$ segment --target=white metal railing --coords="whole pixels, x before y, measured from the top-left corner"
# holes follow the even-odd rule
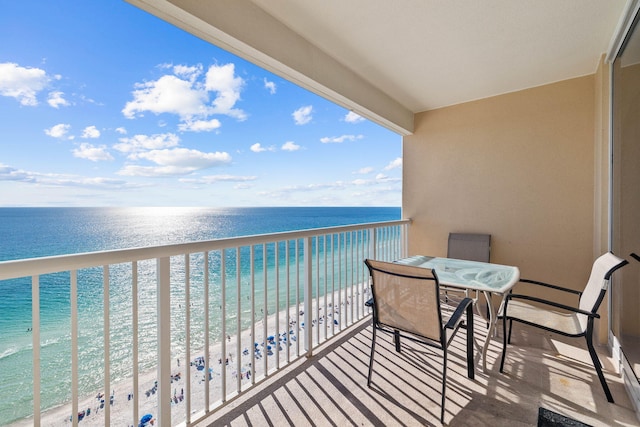
[[[363,304],[368,298],[368,273],[363,262],[366,258],[389,260],[407,256],[408,220],[395,221],[224,239],[191,243],[0,262],[0,291],[4,281],[30,278],[32,291],[33,425],[40,426],[48,381],[42,366],[42,292],[53,282],[68,289],[70,334],[68,341],[70,375],[61,381],[68,395],[63,396],[72,425],[76,426],[84,413],[81,399],[99,391],[105,396],[90,416],[103,417],[105,426],[117,421],[109,401],[115,397],[110,390],[124,381],[132,392],[127,396],[126,421],[137,425],[142,413],[153,411],[158,425],[195,424],[284,366],[303,356],[311,356],[314,348],[358,322],[369,312]],[[153,387],[149,388],[147,372],[155,372]],[[87,360],[93,361],[102,361],[87,368]]]

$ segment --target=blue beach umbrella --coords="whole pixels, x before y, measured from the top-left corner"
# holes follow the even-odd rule
[[[153,415],[151,414],[146,414],[140,419],[140,423],[143,425],[149,422],[150,422],[153,417]]]

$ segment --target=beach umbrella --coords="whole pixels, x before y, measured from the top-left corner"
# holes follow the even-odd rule
[[[149,422],[150,422],[153,417],[153,415],[151,414],[146,414],[140,419],[140,423],[143,425]]]

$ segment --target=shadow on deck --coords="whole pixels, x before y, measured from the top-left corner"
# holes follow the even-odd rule
[[[386,334],[379,335],[371,389],[366,384],[371,337],[371,321],[366,319],[343,336],[322,347],[310,358],[296,363],[265,381],[262,385],[214,414],[201,425],[256,426],[272,425],[319,426],[383,426],[400,425],[413,426],[440,425],[439,418],[441,355],[435,350],[404,340],[401,355],[395,352],[391,337]],[[602,357],[606,376],[616,403],[607,402],[589,358],[586,346],[580,339],[569,340],[520,325],[515,326],[503,374],[498,372],[502,338],[493,337],[488,354],[488,372],[481,372],[480,347],[487,333],[482,322],[476,322],[476,379],[467,379],[464,355],[465,331],[459,333],[450,348],[445,424],[453,426],[537,426],[539,406],[594,426],[630,426],[639,425],[621,379],[615,374],[610,358]]]

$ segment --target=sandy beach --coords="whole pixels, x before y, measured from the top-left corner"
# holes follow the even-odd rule
[[[256,339],[252,337],[251,328],[243,331],[240,336],[228,336],[224,344],[217,342],[211,344],[209,352],[209,403],[211,408],[222,399],[222,383],[226,383],[226,396],[236,393],[239,382],[242,391],[246,390],[255,382],[263,377],[265,373],[284,366],[304,353],[304,310],[295,306],[290,307],[287,320],[287,309],[266,318],[266,328],[263,319],[256,322],[254,329]],[[151,421],[146,425],[154,425],[157,412],[157,371],[153,369],[140,374],[138,381],[138,418],[134,419],[135,392],[131,378],[112,384],[111,391],[108,395],[97,393],[78,399],[78,412],[83,415],[79,425],[86,426],[101,426],[105,424],[105,407],[109,405],[110,425],[138,427],[140,418],[147,414],[151,415]],[[204,364],[204,349],[191,352],[190,360],[177,359],[172,361],[171,382],[173,400],[171,404],[172,425],[177,425],[186,419],[187,401],[190,396],[192,419],[196,419],[205,407],[206,370]],[[346,324],[347,315],[351,323],[351,288],[321,297],[312,304],[312,323],[314,344],[339,332],[340,324]],[[71,425],[71,403],[42,412],[41,425],[67,427]],[[33,426],[32,417],[15,422],[13,426]],[[361,297],[362,286],[353,286],[353,299]],[[276,316],[279,324],[276,331]],[[190,388],[186,386],[189,377]]]

